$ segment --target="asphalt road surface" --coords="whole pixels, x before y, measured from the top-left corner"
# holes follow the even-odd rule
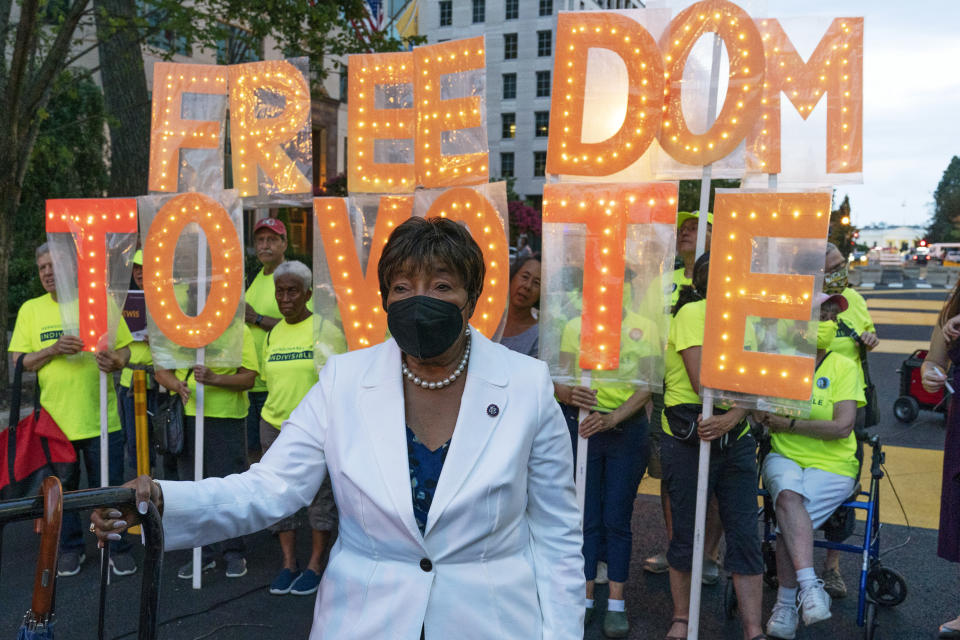
[[[881,561],[905,576],[909,595],[900,606],[879,611],[879,638],[903,640],[935,638],[938,624],[960,613],[960,574],[957,567],[935,557],[944,428],[942,414],[924,411],[912,425],[896,422],[891,407],[899,392],[899,367],[910,352],[927,344],[935,315],[947,292],[942,289],[915,289],[909,281],[902,289],[865,291],[882,343],[869,360],[883,409],[881,425],[872,430],[882,438],[887,456],[888,476],[881,483],[881,550],[890,550]],[[314,596],[270,596],[266,589],[280,565],[279,544],[264,532],[248,537],[248,575],[238,579],[225,578],[222,564],[206,574],[202,590],[193,591],[189,581],[176,578],[176,569],[190,558],[188,552],[165,553],[160,603],[160,639],[222,639],[307,638],[311,624]],[[641,559],[666,547],[656,481],[646,477],[640,487],[633,518],[634,550],[626,601],[633,639],[662,638],[668,628],[672,609],[667,576],[644,574]],[[29,609],[37,542],[30,523],[15,523],[5,527],[0,565],[0,632],[14,638],[24,612]],[[57,638],[96,638],[98,591],[98,553],[91,535],[87,548],[87,562],[78,576],[57,580]],[[833,618],[808,629],[801,626],[797,638],[848,639],[864,637],[856,622],[856,589],[861,557],[843,553],[840,567],[852,594],[833,605]],[[106,607],[106,638],[136,638],[140,574],[111,580]],[[738,621],[727,619],[723,610],[725,575],[719,585],[704,589],[700,638],[738,640],[742,637]],[[607,590],[598,586],[596,597],[599,615],[584,635],[589,640],[603,638],[601,623]],[[309,555],[309,534],[305,531],[297,539],[302,563]],[[764,616],[768,616],[776,592],[764,588]],[[134,552],[141,559],[143,548],[136,544]],[[894,494],[894,487],[902,500],[903,511]]]

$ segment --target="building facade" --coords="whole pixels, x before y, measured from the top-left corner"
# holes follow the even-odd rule
[[[522,197],[540,207],[544,183],[557,17],[559,11],[643,8],[642,1],[633,0],[419,0],[419,31],[430,44],[456,39],[486,35],[487,101],[487,118],[491,177],[514,180],[514,190]]]

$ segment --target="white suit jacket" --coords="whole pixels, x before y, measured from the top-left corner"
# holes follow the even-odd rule
[[[260,530],[310,503],[326,473],[330,474],[340,519],[339,532],[318,592],[311,640],[418,640],[424,627],[427,640],[565,640],[583,638],[584,582],[580,517],[575,498],[571,441],[545,364],[489,341],[474,329],[471,356],[456,426],[422,536],[414,518],[406,442],[400,352],[394,340],[331,358],[266,455],[246,473],[196,482],[163,482],[165,548],[188,548]]]

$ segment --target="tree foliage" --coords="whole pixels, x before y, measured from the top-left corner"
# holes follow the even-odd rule
[[[678,202],[678,211],[684,211],[691,212],[700,210],[701,180],[682,180],[679,185]],[[738,188],[740,184],[739,180],[721,179],[711,180],[708,211],[712,212],[714,208],[715,193],[717,188]]]
[[[940,181],[934,193],[934,207],[932,220],[927,230],[927,241],[932,242],[955,242],[960,241],[960,157],[953,156]]]
[[[828,240],[836,246],[846,258],[855,247],[855,234],[857,230],[851,223],[851,209],[849,200],[849,196],[845,195],[843,200],[838,208],[831,211],[829,227]]]

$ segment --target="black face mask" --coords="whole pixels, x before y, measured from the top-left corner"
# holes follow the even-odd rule
[[[419,295],[403,299],[390,304],[387,310],[387,321],[390,332],[403,352],[418,359],[427,359],[435,357],[447,351],[461,335],[463,327],[462,309],[450,302],[427,296]]]

